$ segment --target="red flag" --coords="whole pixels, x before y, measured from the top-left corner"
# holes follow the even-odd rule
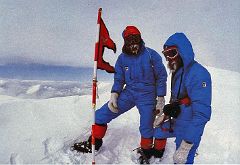
[[[109,33],[100,15],[98,21],[99,27],[100,25],[99,34],[99,41],[95,44],[97,44],[96,47],[97,50],[95,50],[95,61],[97,61],[97,68],[100,69],[105,70],[109,73],[114,73],[115,71],[113,66],[112,66],[107,62],[103,59],[104,48],[107,47],[108,49],[112,49],[116,54],[116,45],[111,38],[110,39]]]

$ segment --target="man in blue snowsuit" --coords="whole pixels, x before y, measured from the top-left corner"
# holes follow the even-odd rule
[[[153,127],[154,115],[154,109],[162,109],[165,103],[164,97],[166,94],[166,89],[167,73],[162,61],[161,57],[157,52],[152,49],[145,47],[143,40],[142,40],[140,31],[134,26],[127,26],[123,32],[124,44],[122,52],[119,56],[115,65],[114,83],[112,87],[110,101],[102,106],[101,108],[96,111],[96,116],[95,120],[96,124],[94,127],[94,135],[91,135],[87,143],[81,143],[78,148],[82,152],[91,152],[91,136],[95,137],[96,144],[95,149],[97,150],[101,147],[103,138],[107,129],[107,123],[136,106],[140,114],[140,125],[139,129],[141,134],[141,147],[146,156],[150,157],[152,154],[153,139],[154,131]],[[88,148],[88,150],[84,150],[81,148]]]
[[[166,138],[172,137],[176,137],[176,151],[174,154],[173,159],[174,163],[180,164],[189,163],[194,163],[194,157],[201,140],[205,125],[210,120],[211,112],[211,78],[209,72],[204,67],[194,60],[194,54],[191,43],[183,33],[176,33],[169,37],[164,46],[163,54],[168,62],[168,68],[172,71],[171,86],[171,95],[170,104],[165,105],[162,116],[158,118],[158,127],[155,128],[154,137],[162,141],[161,147],[164,149],[166,144]],[[162,122],[162,117],[170,119]]]

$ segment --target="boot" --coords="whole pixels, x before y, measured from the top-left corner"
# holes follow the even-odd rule
[[[92,153],[92,146],[91,139],[92,141],[91,137],[92,137],[91,135],[87,141],[84,141],[79,143],[75,143],[73,147],[72,146],[72,150],[76,150],[77,152],[88,153]],[[95,151],[98,151],[102,145],[103,141],[104,140],[100,139],[95,138]]]
[[[79,152],[86,153],[91,153],[92,151],[92,136],[96,137],[95,138],[95,150],[98,151],[102,145],[103,144],[103,140],[102,139],[105,135],[107,128],[107,124],[98,124],[96,123],[93,127],[94,131],[94,135],[91,135],[88,139],[87,141],[83,141],[79,143],[75,143],[72,147],[72,150],[75,150]]]
[[[142,164],[150,164],[150,162],[149,161],[153,154],[153,149],[152,148],[148,149],[139,148],[137,152],[141,155],[138,160],[139,163]]]
[[[153,147],[152,149],[153,143],[152,145],[153,141],[153,138],[147,138],[141,137],[141,144],[140,142],[141,147],[138,149],[138,153],[141,155],[138,160],[140,164],[149,164],[149,159],[152,157],[153,153]]]
[[[160,150],[154,149],[153,150],[153,156],[156,158],[162,158],[165,150],[165,148]]]

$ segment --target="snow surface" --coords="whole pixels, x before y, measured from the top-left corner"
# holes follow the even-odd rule
[[[90,134],[91,121],[92,117],[91,110],[91,85],[87,84],[79,86],[77,82],[55,82],[12,80],[0,80],[0,146],[0,164],[23,164],[40,164],[44,163],[51,164],[91,164],[91,154],[81,154],[69,151],[70,146],[75,142],[87,139]],[[212,114],[211,120],[207,125],[198,151],[199,155],[195,159],[195,163],[240,163],[240,130],[238,127],[240,124],[239,110],[240,100],[240,88],[239,83],[240,77],[240,73],[213,68],[207,67],[212,75],[213,87]],[[96,163],[127,164],[135,164],[138,156],[133,150],[139,146],[140,135],[138,130],[139,124],[139,115],[136,108],[133,109],[114,120],[110,123],[105,137],[102,151],[96,157]],[[109,99],[112,80],[108,83],[99,83],[98,90],[99,99],[97,101],[98,108],[105,103]],[[168,139],[163,161],[154,163],[173,163],[172,159],[172,155],[175,149],[174,139]],[[81,93],[82,88],[86,91]],[[165,98],[169,100],[169,95]]]
[[[91,92],[91,83],[81,83],[77,81],[53,81],[29,80],[25,80],[9,79],[11,80],[3,79],[5,80],[0,80],[0,95],[6,95],[21,98],[25,98],[43,99],[57,97],[61,97],[77,95],[83,95],[90,94]]]

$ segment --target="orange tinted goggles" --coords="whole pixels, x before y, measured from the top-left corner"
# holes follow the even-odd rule
[[[166,59],[172,59],[176,58],[179,54],[178,49],[177,51],[177,47],[173,46],[175,47],[169,47],[163,50],[162,52],[164,55]]]

